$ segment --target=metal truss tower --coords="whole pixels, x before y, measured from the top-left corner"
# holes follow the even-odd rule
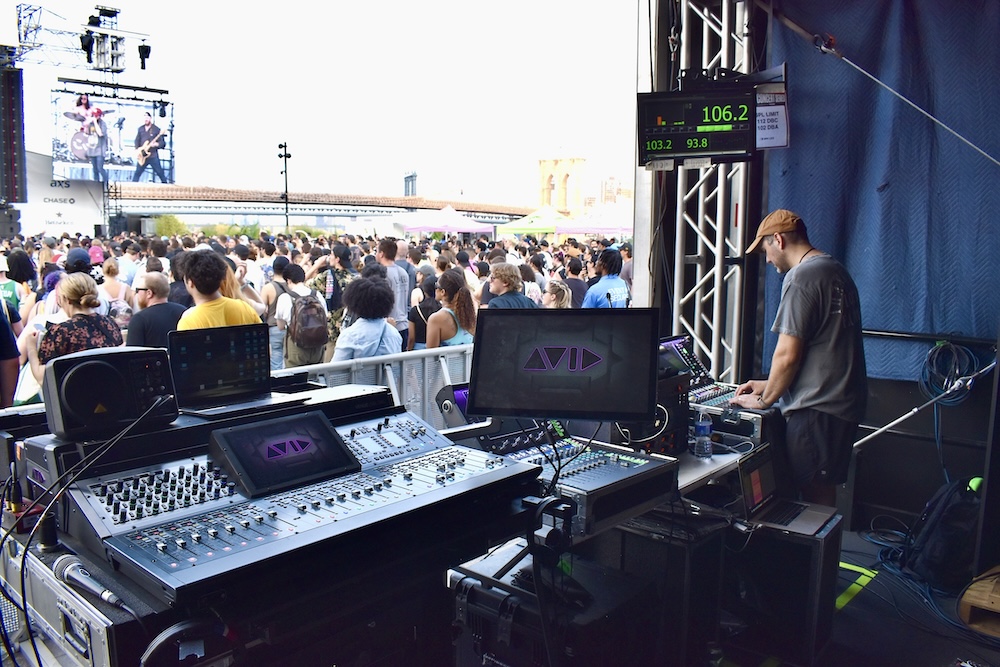
[[[751,169],[755,168],[753,161],[688,168],[679,165],[659,179],[657,210],[662,211],[661,223],[664,235],[674,234],[672,284],[665,287],[672,299],[672,329],[675,334],[690,334],[696,350],[719,381],[738,382],[741,369],[742,327],[746,285],[743,264]],[[670,61],[658,53],[657,81],[662,91],[676,87],[677,70],[711,73],[721,69],[744,73],[752,72],[752,52],[748,37],[748,3],[729,0],[659,0],[656,44],[670,46]],[[662,76],[668,62],[670,75]]]

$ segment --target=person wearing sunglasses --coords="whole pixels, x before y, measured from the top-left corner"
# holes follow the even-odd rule
[[[136,277],[133,289],[139,310],[132,315],[127,333],[126,345],[131,346],[158,347],[167,348],[168,332],[177,328],[177,323],[186,309],[183,305],[168,301],[170,286],[166,276],[159,272],[148,272]]]

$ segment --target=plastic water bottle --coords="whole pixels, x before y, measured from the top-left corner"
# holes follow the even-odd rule
[[[713,445],[711,437],[713,421],[711,416],[703,410],[698,413],[695,423],[695,456],[700,459],[709,459],[712,457]]]

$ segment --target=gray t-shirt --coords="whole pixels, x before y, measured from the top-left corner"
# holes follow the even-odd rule
[[[397,330],[402,331],[408,329],[408,321],[409,297],[410,293],[409,284],[409,279],[405,270],[394,264],[386,266],[387,272],[387,280],[395,296],[395,302],[391,316],[395,321]]]
[[[812,408],[852,422],[860,422],[865,412],[867,397],[867,378],[863,346],[859,295],[855,284],[845,268],[830,256],[823,254],[808,258],[787,272],[783,283],[781,300],[772,329],[775,333],[791,335],[805,342],[804,356],[798,373],[789,388],[779,401],[779,408],[785,413],[806,408]]]

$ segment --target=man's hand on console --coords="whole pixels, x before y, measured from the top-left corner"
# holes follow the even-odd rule
[[[765,409],[770,406],[763,403],[762,396],[767,384],[766,380],[751,380],[738,386],[735,391],[735,395],[730,401],[730,405],[737,405],[743,408],[750,409]]]

